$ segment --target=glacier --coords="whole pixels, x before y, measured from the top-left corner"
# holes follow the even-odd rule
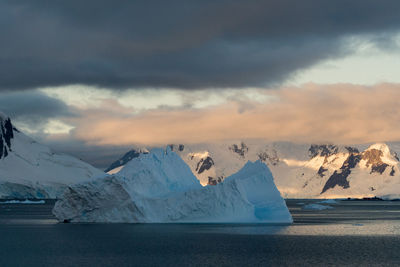
[[[131,223],[194,223],[198,222],[207,223],[292,223],[292,218],[285,203],[274,183],[273,177],[267,166],[260,161],[249,162],[238,172],[226,178],[223,182],[213,186],[202,186],[189,167],[178,155],[169,148],[165,149],[157,148],[152,150],[147,154],[142,154],[128,162],[118,173],[102,177],[91,181],[69,186],[61,199],[57,201],[53,209],[53,213],[59,221],[72,222],[108,222]]]

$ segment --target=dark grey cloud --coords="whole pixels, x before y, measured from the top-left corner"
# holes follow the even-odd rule
[[[51,97],[39,91],[33,90],[32,91],[2,92],[0,95],[0,111],[8,115],[16,125],[22,124],[26,127],[29,127],[36,130],[41,129],[43,125],[47,123],[49,119],[55,118],[76,116],[78,115],[73,109],[63,102],[57,99]]]
[[[21,89],[79,83],[114,88],[141,87],[174,87],[186,89],[197,88],[256,86],[277,83],[287,78],[296,71],[328,58],[341,56],[352,51],[342,39],[348,36],[357,35],[390,33],[398,31],[400,26],[400,2],[396,0],[352,0],[258,1],[254,0],[244,1],[163,1],[116,1],[90,0],[86,1],[28,0],[2,0],[0,6],[0,89]],[[387,38],[373,38],[374,42],[381,43],[378,47],[386,47],[385,43],[390,42]]]

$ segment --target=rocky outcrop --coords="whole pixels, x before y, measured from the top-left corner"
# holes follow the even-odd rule
[[[208,177],[208,181],[207,185],[216,185],[220,183],[224,180],[224,177],[223,176],[217,177],[216,178],[208,176],[210,177]]]
[[[209,170],[213,165],[214,167],[214,162],[212,158],[208,156],[204,159],[203,158],[197,163],[196,172],[199,174],[203,173],[205,170]]]
[[[7,157],[10,151],[12,151],[11,149],[12,143],[11,141],[14,137],[14,128],[11,122],[10,118],[0,114],[0,129],[1,127],[0,136],[0,159],[3,158]]]
[[[383,153],[381,150],[375,149],[371,149],[362,153],[362,159],[367,161],[366,164],[367,168],[371,166],[371,173],[375,173],[374,172],[382,174],[386,169],[389,165],[383,162],[382,159]]]
[[[268,164],[268,163],[274,166],[276,166],[280,161],[276,150],[272,150],[271,152],[267,151],[264,151],[257,154],[259,160]]]
[[[173,144],[169,144],[167,145],[171,150],[172,151],[178,152],[177,151],[181,152],[183,151],[185,146],[182,144],[177,145]]]
[[[339,148],[335,145],[329,145],[331,144],[326,145],[322,145],[312,144],[310,148],[309,149],[309,154],[310,158],[313,158],[319,155],[320,156],[329,156],[338,153]]]
[[[229,151],[230,150],[233,152],[238,154],[239,156],[244,157],[245,157],[246,153],[247,153],[249,148],[248,148],[242,141],[240,145],[234,144],[229,147]]]
[[[330,177],[322,190],[321,195],[329,189],[333,188],[336,186],[340,186],[343,188],[349,188],[349,183],[347,179],[347,178],[350,174],[352,169],[358,164],[361,158],[362,157],[358,154],[353,153],[348,156],[348,157],[339,170],[334,172]]]
[[[376,173],[382,175],[386,170],[390,168],[390,176],[394,176],[395,172],[394,165],[391,165],[386,161],[390,158],[391,161],[398,162],[397,154],[391,153],[387,145],[383,144],[375,144],[364,151],[360,153],[357,148],[345,147],[349,151],[349,155],[339,170],[334,171],[325,184],[322,190],[321,194],[334,187],[339,186],[345,189],[350,187],[348,177],[351,173],[353,169],[363,161],[365,162],[365,167],[370,170],[370,174]],[[320,174],[321,167],[317,174]]]
[[[324,177],[325,176],[325,172],[329,170],[328,169],[323,167],[322,165],[318,170],[317,174],[321,177]]]
[[[358,148],[348,146],[346,147],[345,147],[348,152],[351,153],[359,153],[359,152]]]

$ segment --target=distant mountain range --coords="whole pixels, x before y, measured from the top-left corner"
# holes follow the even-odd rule
[[[259,160],[267,164],[273,174],[275,183],[284,198],[323,198],[346,197],[365,197],[380,196],[394,198],[400,198],[400,171],[399,158],[396,152],[400,147],[392,143],[388,144],[382,143],[363,145],[342,146],[333,144],[298,144],[287,142],[268,143],[261,141],[238,141],[240,142],[209,144],[172,144],[168,145],[172,151],[176,152],[190,168],[202,185],[215,185],[221,182],[227,177],[237,172],[249,161]],[[54,153],[51,149],[38,143],[25,135],[15,127],[9,117],[0,112],[0,198],[58,198],[69,185],[86,181],[105,173],[82,161],[67,155]],[[105,171],[112,174],[119,172],[128,162],[142,154],[148,154],[150,148],[134,148],[108,167]]]
[[[321,198],[344,197],[360,197],[383,196],[389,194],[397,194],[400,190],[400,178],[399,159],[396,152],[391,149],[388,144],[378,143],[367,146],[363,145],[345,146],[330,144],[297,144],[286,142],[267,143],[260,141],[248,141],[242,142],[219,144],[169,145],[190,167],[193,172],[203,185],[214,185],[220,183],[228,176],[238,171],[248,161],[260,160],[268,165],[274,176],[275,182],[282,195],[286,198]],[[132,155],[137,156],[141,153],[147,153],[144,148],[131,150],[119,160],[113,163],[111,167],[106,170],[114,174],[123,167]]]

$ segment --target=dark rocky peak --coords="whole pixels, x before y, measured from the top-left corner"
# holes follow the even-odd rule
[[[276,166],[280,161],[279,157],[278,156],[277,152],[274,148],[273,150],[269,152],[269,151],[265,150],[267,151],[260,152],[257,154],[258,158],[263,162],[268,163],[268,162],[274,166]]]
[[[325,172],[329,170],[328,169],[323,167],[324,166],[320,166],[320,168],[319,168],[317,173],[320,177],[324,177],[325,176]]]
[[[184,145],[182,144],[177,145],[173,144],[169,144],[168,146],[171,150],[172,151],[183,151],[184,149]]]
[[[375,149],[374,148],[372,149],[367,150],[362,153],[362,159],[368,160],[367,161],[367,166],[371,165],[369,164],[375,164],[373,163],[380,162],[381,160],[382,155],[383,157],[383,153],[381,150]]]
[[[343,164],[341,168],[339,169],[344,170],[351,169],[356,167],[356,166],[359,162],[361,158],[359,154],[350,154]]]
[[[359,152],[358,148],[354,147],[352,147],[348,146],[344,148],[350,153],[359,153]]]
[[[313,158],[317,156],[327,157],[338,153],[339,149],[336,145],[330,145],[332,144],[325,145],[327,144],[322,145],[312,144],[309,149],[309,154],[310,158]]]
[[[234,144],[229,147],[229,150],[233,151],[233,152],[238,154],[239,156],[244,157],[245,155],[248,151],[248,148],[242,141],[240,145]]]
[[[367,161],[366,164],[367,168],[371,166],[371,172],[369,173],[374,173],[374,172],[382,174],[386,169],[389,166],[386,162],[385,164],[382,160],[383,152],[384,151],[373,148],[365,151],[360,155],[362,155],[362,159]]]
[[[208,183],[206,184],[211,185],[216,185],[220,183],[224,180],[224,177],[223,176],[215,177],[217,178],[211,177],[209,175],[208,179]]]
[[[124,165],[131,160],[140,156],[140,154],[147,154],[149,153],[147,149],[136,149],[138,150],[132,149],[121,157],[120,159],[112,163],[105,171],[106,172],[108,172],[116,168]]]
[[[383,162],[382,158],[387,157],[391,157],[392,161],[394,159],[398,161],[397,155],[391,152],[389,148],[386,144],[374,144],[364,151],[360,153],[357,148],[345,147],[349,151],[349,155],[339,170],[337,170],[330,176],[325,185],[321,193],[321,194],[325,192],[329,189],[333,188],[337,185],[345,188],[349,188],[349,183],[347,179],[353,169],[359,164],[361,160],[365,160],[366,167],[370,169],[370,174],[375,173],[383,174],[387,168],[390,168],[390,172],[389,175],[394,176],[395,174],[395,168],[387,163]]]
[[[394,166],[391,167],[390,176],[394,176],[395,172]]]
[[[208,156],[206,158],[202,158],[197,164],[196,168],[196,172],[199,174],[203,173],[205,170],[209,170],[214,164],[214,162],[212,158]]]
[[[325,184],[322,190],[321,195],[329,189],[333,188],[337,185],[338,186],[340,186],[345,189],[350,187],[349,183],[347,179],[351,172],[353,168],[355,168],[360,161],[361,160],[361,156],[360,154],[352,153],[347,158],[339,170],[336,170],[329,178]]]
[[[15,129],[12,124],[10,118],[5,115],[1,113],[0,114],[0,129],[1,127],[0,134],[0,159],[7,157],[10,151],[12,151],[11,147],[12,145],[12,141],[11,141],[14,137],[14,129]]]

